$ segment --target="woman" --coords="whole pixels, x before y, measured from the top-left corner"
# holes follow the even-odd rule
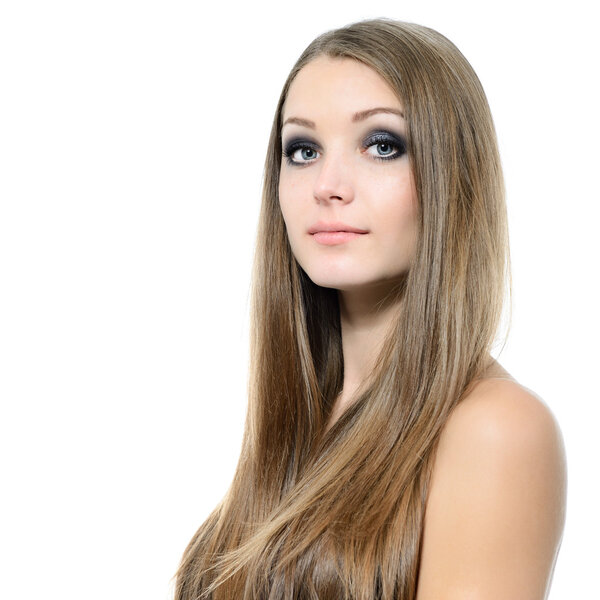
[[[478,79],[462,55],[445,37],[425,27],[376,19],[326,33],[310,44],[290,73],[278,105],[269,144],[255,266],[249,411],[241,458],[230,492],[190,541],[177,576],[176,599],[383,599],[544,598],[548,589],[564,521],[565,469],[560,433],[548,409],[530,392],[518,384],[489,354],[500,317],[508,260],[506,221],[500,161],[489,108]]]

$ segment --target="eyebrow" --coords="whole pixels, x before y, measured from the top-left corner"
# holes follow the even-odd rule
[[[358,122],[363,121],[376,114],[394,114],[404,119],[404,114],[400,110],[388,107],[378,107],[357,112],[352,115],[351,122]],[[312,129],[316,129],[316,125],[315,122],[307,119],[296,117],[290,117],[282,123],[282,127],[288,124],[295,124]]]
[[[404,119],[404,114],[400,110],[392,108],[382,107],[376,107],[378,108],[369,109],[364,111],[356,112],[352,117],[352,122],[357,122],[362,121],[368,118],[373,115],[381,113],[390,114],[394,114]]]

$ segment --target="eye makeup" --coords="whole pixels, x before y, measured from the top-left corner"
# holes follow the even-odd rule
[[[388,130],[378,129],[369,132],[361,142],[361,150],[375,160],[394,160],[406,154],[407,150],[407,144],[405,138]],[[301,166],[310,164],[316,160],[321,152],[318,144],[312,140],[302,137],[293,137],[284,143],[282,153],[288,165],[295,166]]]
[[[378,130],[370,132],[363,142],[363,148],[374,158],[378,160],[392,160],[402,157],[407,151],[407,144],[404,137],[395,134],[387,130]],[[367,151],[373,147],[376,151],[375,155]]]
[[[301,165],[310,163],[318,156],[319,146],[314,142],[305,138],[295,137],[287,141],[283,147],[283,155],[289,165]],[[312,156],[306,156],[305,151],[308,151],[308,154],[312,154]],[[305,160],[299,160],[299,158],[303,158]]]

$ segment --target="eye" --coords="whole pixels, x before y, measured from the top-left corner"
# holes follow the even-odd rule
[[[292,153],[292,158],[297,161],[301,160],[304,161],[308,161],[312,160],[316,158],[318,153],[314,148],[306,147],[308,148],[302,148],[297,150]]]
[[[406,141],[401,137],[386,131],[380,131],[376,132],[372,132],[365,140],[363,145],[366,149],[366,153],[376,159],[383,160],[392,160],[403,156],[406,152]]]
[[[369,147],[368,151],[370,154],[375,154],[383,157],[391,155],[395,153],[396,149],[392,144],[385,142],[380,142]],[[374,149],[374,152],[369,152],[370,149]]]
[[[292,140],[284,146],[283,155],[287,160],[288,164],[293,165],[300,165],[309,164],[319,157],[319,153],[317,145],[312,142],[305,140]]]

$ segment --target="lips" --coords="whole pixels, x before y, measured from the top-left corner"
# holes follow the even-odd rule
[[[309,228],[308,231],[309,234],[315,234],[325,232],[344,232],[360,234],[365,234],[369,232],[366,230],[350,226],[343,223],[335,222],[337,223],[329,223],[319,222]]]
[[[308,233],[312,235],[314,240],[321,245],[332,246],[344,244],[361,237],[369,231],[341,223],[328,223],[320,222],[309,228]]]

